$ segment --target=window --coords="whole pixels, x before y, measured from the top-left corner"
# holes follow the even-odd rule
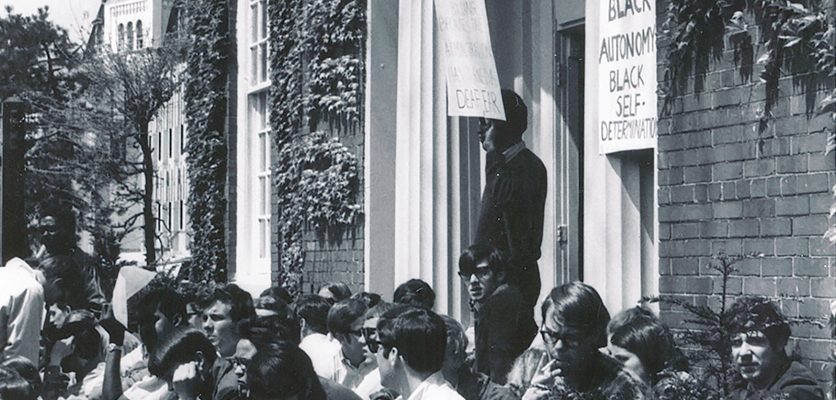
[[[185,152],[185,137],[184,126],[182,123],[180,126],[180,140],[179,144],[180,148],[180,152],[181,154]]]
[[[143,47],[143,39],[144,33],[142,27],[142,23],[139,19],[136,23],[136,33],[137,49],[142,49]]]
[[[124,25],[119,23],[118,28],[118,49],[120,50],[124,47],[125,39]]]
[[[267,117],[268,113],[267,100],[267,90],[250,95],[249,100],[250,105],[249,132],[253,140],[252,159],[254,163],[255,186],[254,191],[256,204],[256,226],[258,226],[258,250],[259,258],[269,258],[270,254],[271,212],[271,142],[271,137]]]
[[[128,22],[127,27],[127,34],[126,32],[127,40],[127,49],[129,50],[133,50],[134,36],[133,26],[132,22]]]
[[[250,1],[250,24],[251,28],[250,41],[250,85],[255,86],[261,84],[267,81],[268,75],[268,45],[267,41],[268,31],[266,5],[264,0]]]
[[[174,140],[173,136],[173,132],[172,128],[169,128],[169,135],[168,140],[169,148],[168,146],[169,152],[169,158],[172,158],[173,156],[173,144],[174,144],[173,140]]]

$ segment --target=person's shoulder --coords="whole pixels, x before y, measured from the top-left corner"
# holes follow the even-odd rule
[[[327,400],[361,400],[361,397],[357,395],[354,391],[345,386],[320,376],[318,376],[321,385],[326,394]]]
[[[485,303],[486,305],[497,306],[504,308],[509,308],[522,305],[523,299],[521,292],[517,287],[506,283],[504,283],[496,288],[492,294],[487,298]]]
[[[775,388],[784,393],[789,393],[791,399],[815,400],[824,399],[824,391],[812,371],[801,363],[793,361],[788,368],[775,384]]]

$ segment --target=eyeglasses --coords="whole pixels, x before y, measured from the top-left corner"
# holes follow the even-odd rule
[[[458,274],[464,281],[469,281],[472,275],[476,275],[477,279],[481,279],[487,276],[491,271],[490,267],[485,266],[483,267],[478,267],[471,271],[466,271],[468,272],[462,271],[458,272]]]
[[[246,372],[246,366],[249,360],[239,357],[230,357],[229,360],[233,366],[234,367],[240,367],[244,369]]]
[[[578,331],[566,333],[567,332],[562,333],[544,329],[540,331],[540,333],[544,341],[548,344],[552,345],[558,342],[559,340],[562,341],[564,346],[572,348],[580,346],[580,344],[588,335]]]
[[[372,353],[377,353],[380,346],[384,344],[378,340],[378,332],[377,328],[369,327],[365,327],[360,329],[361,332],[369,350]]]
[[[361,329],[351,331],[347,331],[346,334],[349,334],[354,336],[359,337],[363,335],[362,331],[362,327]]]

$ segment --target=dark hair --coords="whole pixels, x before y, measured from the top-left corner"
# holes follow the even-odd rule
[[[477,243],[472,245],[463,252],[459,259],[459,272],[467,274],[472,274],[475,272],[477,265],[483,261],[487,261],[490,269],[495,275],[507,271],[507,263],[506,258],[503,252],[488,244],[484,243]]]
[[[650,387],[658,382],[660,372],[669,368],[682,371],[688,371],[687,361],[677,347],[673,336],[666,326],[649,310],[638,307],[633,307],[616,314],[607,325],[607,334],[612,344],[623,348],[633,353],[639,358],[650,381]]]
[[[270,297],[283,300],[287,304],[291,304],[294,300],[290,293],[287,290],[280,286],[271,286],[260,293],[259,297]]]
[[[395,307],[395,304],[383,301],[382,301],[374,306],[367,309],[364,315],[364,319],[366,320],[374,318],[380,318],[384,314]]]
[[[387,355],[392,348],[398,348],[398,354],[402,356],[408,366],[421,373],[434,373],[441,369],[444,361],[447,338],[445,323],[438,315],[430,310],[419,307],[407,306],[405,307],[397,307],[385,313],[378,322],[377,326],[381,342]]]
[[[464,329],[460,322],[453,318],[447,315],[440,315],[445,324],[447,339],[447,350],[452,350],[452,355],[460,356],[463,362],[466,357],[466,350],[469,341],[467,337]]]
[[[193,360],[195,356],[198,352],[202,353],[204,364],[204,368],[207,372],[214,363],[216,358],[216,351],[213,345],[203,332],[193,328],[187,327],[182,327],[176,329],[167,336],[160,339],[159,343],[151,353],[148,362],[148,369],[150,373],[158,377],[163,378],[165,373],[177,365],[186,363]]]
[[[367,309],[366,305],[362,301],[351,299],[347,299],[334,304],[328,312],[327,321],[328,331],[335,336],[347,334],[350,330],[352,324],[363,317]]]
[[[62,281],[59,287],[65,294],[80,293],[83,289],[82,269],[71,256],[59,255],[49,257],[41,262],[39,268],[44,274],[46,281],[53,281],[60,278]],[[78,301],[73,302],[69,297],[63,301],[66,301],[75,309],[83,307],[78,304]]]
[[[580,330],[596,337],[598,347],[606,346],[607,341],[606,334],[606,327],[610,317],[608,312],[596,290],[592,287],[579,281],[575,281],[555,287],[544,300],[541,308],[543,321],[547,319],[549,309],[554,308],[554,317],[560,325]]]
[[[296,299],[291,305],[291,312],[294,318],[300,322],[304,319],[308,327],[315,332],[323,334],[327,334],[327,317],[331,304],[328,300],[321,296],[310,294],[308,295],[303,295]]]
[[[364,292],[359,292],[351,296],[351,299],[359,300],[365,304],[368,308],[372,308],[378,304],[382,301],[382,297],[378,293]]]
[[[263,348],[270,344],[280,341],[289,341],[298,344],[300,339],[299,327],[298,322],[286,316],[278,315],[273,315],[262,317],[250,318],[243,320],[237,328],[237,333],[241,338],[250,340],[257,349]]]
[[[33,391],[36,395],[41,393],[41,389],[42,381],[37,368],[28,358],[21,356],[16,356],[3,361],[0,365],[0,369],[6,369],[11,370],[17,373],[28,382]],[[4,398],[1,394],[0,398]]]
[[[290,342],[282,341],[258,350],[251,360],[247,363],[247,384],[252,396],[266,398],[275,397],[276,393],[280,393],[284,396],[296,396],[300,400],[326,400],[326,395],[313,368],[310,358],[296,345]]]
[[[19,400],[33,400],[37,399],[37,395],[32,388],[28,381],[19,375],[16,371],[6,368],[0,368],[0,399]]]
[[[276,297],[262,295],[254,300],[254,306],[256,310],[268,310],[274,312],[278,315],[287,315],[288,311],[288,306],[286,302],[280,298]]]
[[[158,310],[171,322],[178,315],[185,320],[186,314],[186,302],[184,297],[173,289],[169,287],[157,287],[150,290],[141,292],[138,298],[137,307],[138,305],[138,318],[143,319],[153,316],[154,312]]]
[[[216,288],[212,294],[209,305],[219,302],[229,305],[231,308],[230,313],[230,317],[233,322],[237,322],[249,317],[256,316],[252,298],[250,294],[234,284],[226,284]]]
[[[737,299],[729,309],[726,315],[726,328],[729,335],[754,331],[760,331],[767,337],[773,350],[783,353],[784,348],[791,333],[788,321],[774,302],[762,296],[745,296]]]
[[[398,303],[412,305],[418,307],[422,307],[428,309],[432,309],[434,306],[436,295],[430,285],[424,281],[419,279],[411,279],[406,282],[398,286],[395,291],[393,297],[393,302]]]
[[[337,302],[351,298],[352,293],[350,289],[346,283],[342,282],[328,282],[320,288],[318,293],[322,291],[323,289],[327,289],[334,297],[334,302]]]
[[[180,281],[177,286],[177,291],[183,295],[185,304],[197,304],[199,308],[203,309],[207,306],[212,295],[212,288],[202,283],[197,283],[189,281]]]
[[[508,89],[502,89],[501,93],[506,119],[505,123],[507,128],[505,132],[507,135],[504,139],[509,144],[513,144],[520,141],[523,134],[527,128],[528,111],[526,105],[519,95],[513,91]]]

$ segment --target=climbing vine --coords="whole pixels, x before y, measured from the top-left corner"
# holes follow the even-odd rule
[[[267,7],[270,20],[270,60],[272,85],[270,91],[271,127],[275,136],[278,158],[275,165],[275,186],[277,195],[280,283],[291,291],[298,291],[305,258],[303,242],[305,231],[311,228],[320,239],[327,239],[331,242],[339,241],[344,231],[356,223],[362,212],[356,199],[360,188],[357,158],[334,135],[354,132],[361,124],[363,78],[365,74],[363,55],[366,25],[364,0],[270,0]],[[323,123],[329,132],[319,130]]]
[[[228,76],[228,64],[234,44],[229,32],[229,18],[227,2],[223,0],[194,0],[181,2],[191,19],[190,31],[193,42],[187,53],[187,81],[185,85],[185,112],[188,125],[186,149],[190,192],[187,201],[192,232],[190,278],[194,281],[213,280],[223,282],[227,279],[227,257],[224,240],[225,216],[227,204],[225,192],[227,172],[227,158],[228,144],[225,135],[225,122],[228,94],[225,89]]]
[[[665,107],[669,111],[673,101],[686,90],[690,75],[694,77],[694,92],[702,91],[703,80],[711,62],[720,59],[725,49],[724,39],[728,37],[741,77],[747,81],[751,78],[754,64],[764,65],[759,78],[764,82],[765,102],[762,114],[758,116],[760,133],[766,130],[779,96],[779,81],[784,73],[789,73],[795,85],[802,87],[807,95],[807,107],[808,115],[816,111],[815,97],[818,91],[836,76],[832,9],[826,10],[818,0],[812,0],[810,4],[795,3],[790,0],[729,0],[725,1],[671,0],[667,10],[667,19],[663,26],[663,31],[671,42],[667,54]],[[818,103],[818,112],[833,115],[834,91]],[[746,16],[754,17],[754,25],[750,27]],[[762,55],[755,61],[756,48],[762,50]],[[757,43],[752,43],[753,32],[759,36]],[[836,133],[830,130],[830,138]]]

